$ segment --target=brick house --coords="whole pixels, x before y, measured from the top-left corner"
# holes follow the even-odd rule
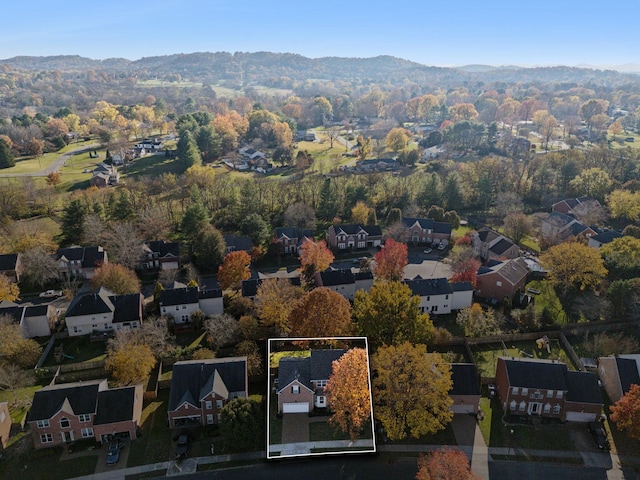
[[[603,401],[596,374],[591,372],[570,371],[564,363],[556,361],[507,357],[499,357],[496,369],[496,380],[497,392],[505,412],[520,416],[554,418],[563,421],[588,422],[597,420],[603,407]]]
[[[277,248],[279,254],[298,254],[301,246],[307,239],[313,240],[313,231],[310,229],[304,229],[292,227],[276,227],[274,234],[274,243]]]
[[[323,392],[332,372],[332,362],[340,358],[347,350],[333,349],[331,350],[311,350],[309,357],[284,357],[280,359],[278,370],[278,387],[276,391],[278,399],[278,413],[307,413],[317,408],[326,408],[326,397]]]
[[[241,397],[247,397],[248,383],[246,357],[230,357],[202,360],[182,361],[174,364],[167,410],[169,427],[174,428],[186,426],[200,426],[217,424],[220,419],[220,413],[223,407],[231,400]]]
[[[542,238],[549,242],[560,242],[570,237],[584,237],[588,239],[598,234],[598,232],[591,228],[580,223],[574,216],[561,213],[557,211],[553,211],[546,216],[542,221],[540,230]]]
[[[78,440],[93,438],[97,441],[105,443],[115,434],[125,435],[134,441],[141,420],[143,401],[143,386],[139,385],[109,389],[106,379],[48,386],[36,392],[27,419],[31,432],[35,449],[50,447]]]
[[[502,262],[492,261],[488,262],[486,266],[481,266],[478,270],[476,277],[476,295],[483,298],[488,299],[493,298],[501,300],[506,297],[512,299],[518,290],[522,292],[528,280],[530,272],[527,263],[524,258],[521,257]]]
[[[410,242],[416,244],[423,244],[444,243],[445,245],[449,243],[452,229],[452,225],[447,222],[437,222],[432,219],[402,217],[402,222],[405,232],[404,237]]]
[[[583,208],[587,208],[592,205],[596,207],[600,207],[600,203],[592,197],[585,196],[583,197],[564,199],[552,205],[552,211],[567,215],[579,215],[581,207]]]
[[[380,227],[375,225],[371,225],[367,226],[358,224],[340,224],[332,225],[327,231],[326,235],[328,247],[339,250],[350,249],[361,249],[382,246],[382,231]]]

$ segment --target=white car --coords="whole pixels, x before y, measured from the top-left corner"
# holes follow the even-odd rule
[[[57,298],[63,296],[63,292],[58,290],[47,290],[47,291],[40,293],[39,296],[41,298]]]
[[[444,250],[445,250],[446,247],[444,243],[440,243],[437,248],[437,249],[441,251]]]
[[[432,248],[428,248],[424,250],[425,255],[426,254],[430,254],[433,251]]]

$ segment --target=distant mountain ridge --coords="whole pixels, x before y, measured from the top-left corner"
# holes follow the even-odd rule
[[[19,70],[38,71],[58,70],[65,72],[97,70],[132,75],[138,78],[162,78],[166,76],[179,74],[183,79],[213,83],[224,81],[244,83],[254,83],[264,79],[283,78],[292,81],[312,79],[324,79],[329,81],[358,80],[364,83],[377,82],[400,84],[408,82],[431,83],[445,86],[463,82],[547,82],[584,84],[591,82],[598,84],[612,85],[640,81],[640,77],[632,73],[623,73],[609,69],[584,68],[560,66],[536,67],[473,65],[454,67],[443,67],[429,66],[396,57],[383,55],[367,58],[323,57],[314,59],[291,53],[253,52],[197,52],[185,54],[145,57],[135,60],[116,58],[97,60],[74,55],[47,56],[43,57],[21,56],[0,60],[0,63]],[[628,72],[640,72],[640,64],[625,64]]]

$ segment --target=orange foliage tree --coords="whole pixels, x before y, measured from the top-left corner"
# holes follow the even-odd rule
[[[324,240],[316,242],[311,240],[307,240],[301,245],[300,252],[301,274],[306,285],[313,286],[315,273],[326,270],[334,259],[334,255],[328,248]]]
[[[371,415],[371,402],[369,385],[368,362],[366,350],[359,348],[349,349],[342,357],[332,363],[332,373],[325,388],[325,392],[327,399],[327,406],[334,412],[329,420],[329,424],[338,425],[343,432],[348,434],[353,442],[357,439]]]
[[[323,337],[346,336],[351,335],[353,328],[351,317],[351,307],[349,301],[339,294],[327,288],[322,287],[310,291],[295,304],[289,315],[288,323],[291,337]]]
[[[472,285],[475,289],[477,277],[477,271],[481,264],[479,260],[472,258],[463,260],[458,266],[458,269],[452,276],[450,280],[453,282],[460,282],[467,281],[471,282]]]
[[[377,278],[384,279],[390,281],[401,281],[403,277],[403,273],[404,269],[408,263],[408,254],[407,245],[401,242],[397,242],[392,239],[387,239],[384,246],[374,257],[376,266],[374,272]]]
[[[116,263],[106,263],[95,270],[94,275],[91,280],[91,284],[94,289],[98,289],[104,287],[116,294],[126,294],[139,293],[141,288],[141,283],[134,271]]]
[[[251,261],[251,256],[246,252],[241,250],[228,253],[225,257],[223,263],[218,270],[218,279],[222,289],[232,289],[239,292],[243,280],[250,278],[251,274],[249,268]]]
[[[628,392],[621,398],[611,408],[612,413],[611,418],[616,424],[619,429],[626,431],[628,436],[635,439],[640,440],[640,385],[632,384]]]
[[[459,450],[445,448],[433,452],[427,455],[420,456],[418,460],[418,471],[416,475],[416,480],[475,480],[480,478],[471,471],[469,461],[464,453]]]

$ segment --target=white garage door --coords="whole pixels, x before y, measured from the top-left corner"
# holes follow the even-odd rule
[[[283,403],[283,413],[309,413],[309,404],[305,402],[301,402],[299,403]]]
[[[474,408],[474,406],[469,404],[458,404],[456,405],[451,405],[450,410],[455,414],[473,414],[475,413]]]
[[[591,422],[597,420],[597,415],[593,413],[577,412],[567,412],[566,417],[566,421],[581,422]]]

